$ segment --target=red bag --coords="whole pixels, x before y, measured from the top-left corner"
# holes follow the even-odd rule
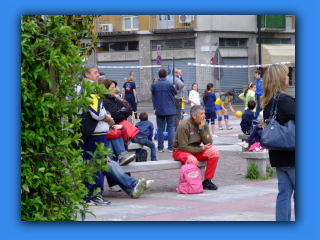
[[[119,129],[114,129],[110,131],[107,133],[107,139],[116,139],[120,137],[121,135],[122,137],[122,131]]]
[[[129,139],[133,139],[139,131],[139,129],[132,124],[126,120],[124,120],[119,123],[119,124],[124,126],[127,131],[127,135]]]

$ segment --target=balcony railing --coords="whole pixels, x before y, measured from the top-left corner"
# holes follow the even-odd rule
[[[265,30],[269,31],[268,30],[276,31],[277,30],[281,31],[286,30],[286,15],[261,15],[261,30],[265,31]]]
[[[196,27],[196,16],[194,15],[150,15],[149,18],[149,27],[150,31],[155,33],[172,32],[188,32],[193,31]]]
[[[95,23],[95,31],[98,35],[99,36],[104,35],[125,34],[136,34],[139,29],[139,17],[134,15],[116,16],[111,16],[113,15],[106,17],[104,16],[96,18]]]

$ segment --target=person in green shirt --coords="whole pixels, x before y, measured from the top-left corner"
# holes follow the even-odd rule
[[[245,92],[241,94],[240,93],[239,98],[246,101],[245,106],[245,108],[243,109],[247,110],[248,108],[248,103],[251,99],[252,100],[256,102],[255,91],[256,93],[256,85],[255,83],[251,83],[247,86],[249,87],[244,91]],[[255,115],[256,110],[256,106],[253,110],[253,111]]]

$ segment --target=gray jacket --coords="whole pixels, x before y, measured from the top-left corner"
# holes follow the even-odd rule
[[[178,94],[175,95],[175,98],[178,99],[182,99],[182,91],[185,85],[184,84],[181,80],[179,75],[176,75],[175,80],[175,89],[177,90]]]

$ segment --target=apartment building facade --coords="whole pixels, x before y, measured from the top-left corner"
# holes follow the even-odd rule
[[[138,101],[151,101],[150,87],[153,77],[156,77],[160,67],[155,67],[158,54],[163,58],[161,68],[167,69],[171,67],[174,56],[176,68],[183,70],[183,77],[187,86],[187,90],[191,89],[192,83],[197,82],[200,89],[205,89],[208,82],[214,82],[216,90],[220,88],[222,92],[229,89],[242,90],[245,85],[254,81],[254,72],[256,68],[251,67],[247,68],[223,69],[223,78],[219,81],[215,79],[213,73],[213,68],[208,67],[189,65],[194,63],[209,65],[218,48],[225,65],[239,66],[258,64],[257,42],[258,36],[257,15],[102,15],[95,20],[95,31],[99,38],[97,51],[88,57],[88,61],[97,63],[100,72],[104,72],[108,78],[118,81],[120,88],[123,83],[123,78],[129,77],[129,71],[134,71],[136,75],[136,84],[142,86],[138,91]],[[294,62],[295,42],[295,15],[261,15],[262,64],[273,63],[284,61]],[[292,96],[294,94],[295,76],[294,65],[290,65],[290,80]],[[161,46],[161,52],[158,51],[157,46]],[[84,39],[83,44],[90,40]]]

